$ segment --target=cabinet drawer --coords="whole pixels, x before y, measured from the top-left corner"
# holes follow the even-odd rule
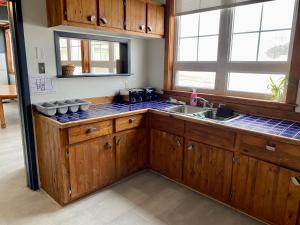
[[[83,125],[71,128],[68,131],[69,140],[69,144],[72,144],[76,143],[95,138],[113,133],[113,122],[114,121],[110,120],[109,121],[87,124],[88,125]]]
[[[138,127],[142,127],[144,125],[145,121],[145,116],[143,115],[135,115],[133,116],[126,117],[120,118],[115,120],[115,131],[118,132],[134,128]]]
[[[188,123],[186,127],[186,136],[193,140],[213,146],[219,147],[227,149],[232,150],[234,149],[236,133],[225,129],[217,128],[200,124]]]
[[[245,154],[273,163],[299,171],[300,171],[300,163],[299,165],[300,157],[300,146],[286,143],[277,141],[275,141],[270,138],[259,136],[243,134],[240,141],[240,151]]]
[[[185,121],[174,118],[173,118],[169,116],[164,116],[156,114],[151,114],[151,128],[159,130],[168,132],[176,135],[183,136],[184,134],[184,122]]]

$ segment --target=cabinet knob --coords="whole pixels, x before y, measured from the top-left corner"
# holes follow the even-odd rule
[[[104,17],[100,17],[100,22],[104,24],[107,24],[108,22],[108,20]]]
[[[120,145],[122,142],[122,138],[119,138],[117,141],[117,145]]]
[[[112,144],[108,142],[105,144],[105,148],[111,150],[112,148]]]
[[[96,16],[92,15],[93,16],[88,16],[88,21],[93,22],[96,20]]]
[[[151,32],[152,32],[153,29],[152,26],[147,26],[148,31]]]
[[[291,177],[291,182],[296,186],[300,186],[300,183],[297,177]]]
[[[194,147],[193,144],[190,144],[187,149],[190,151],[193,151]]]
[[[177,139],[176,141],[178,146],[181,146],[181,143],[180,139]]]
[[[144,31],[145,29],[145,25],[140,25],[139,28],[139,30]]]
[[[87,130],[86,132],[87,134],[92,133],[97,131],[97,128],[93,127],[88,129]]]

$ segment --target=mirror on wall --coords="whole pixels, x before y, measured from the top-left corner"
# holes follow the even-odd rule
[[[55,42],[58,77],[81,77],[104,76],[126,76],[130,75],[130,40],[109,37],[61,32],[55,32]]]

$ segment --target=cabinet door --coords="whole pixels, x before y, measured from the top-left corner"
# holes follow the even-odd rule
[[[239,162],[235,164],[235,173],[233,181],[233,204],[238,208],[254,216],[275,224],[286,225],[295,225],[299,219],[300,187],[299,181],[300,177],[300,174],[269,163],[264,162],[257,159],[245,156],[241,156]]]
[[[161,131],[153,129],[151,129],[151,133],[150,156],[150,168],[157,171],[166,176],[174,180],[181,181],[182,177],[182,169],[183,147],[183,138],[178,136]]]
[[[144,0],[126,0],[126,20],[125,24],[126,30],[127,30],[144,33],[146,32],[146,1]]]
[[[110,184],[114,181],[115,175],[115,152],[113,142],[113,138],[109,136],[105,136],[91,141],[84,142],[71,146],[69,150],[70,183],[71,185],[71,197],[72,199],[76,198],[100,188]]]
[[[147,6],[147,33],[152,34],[164,35],[164,20],[165,10],[163,5],[160,5],[148,3]]]
[[[124,7],[123,0],[99,0],[99,22],[100,26],[116,28],[121,29],[123,29],[124,25]]]
[[[135,129],[122,134],[116,135],[116,170],[117,178],[119,179],[129,175],[141,169],[145,168],[147,157],[147,138],[145,129]]]
[[[68,21],[73,22],[84,23],[89,24],[96,25],[97,21],[97,0],[66,0],[66,16]]]
[[[229,202],[230,198],[231,188],[232,175],[233,163],[233,152],[203,144],[192,141],[187,141],[186,147],[184,153],[184,173],[183,171],[184,182],[186,185],[206,194],[225,202]]]

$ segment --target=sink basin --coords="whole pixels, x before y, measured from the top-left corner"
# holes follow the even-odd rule
[[[193,114],[194,117],[201,119],[207,119],[211,120],[218,121],[226,122],[231,120],[239,116],[240,116],[240,114],[234,113],[234,115],[230,117],[224,118],[226,117],[219,117],[216,115],[217,109],[211,109],[213,110],[208,110],[200,112],[194,113]]]
[[[184,114],[188,114],[186,115],[202,112],[208,110],[203,108],[197,107],[186,105],[176,105],[178,106],[174,106],[166,110],[169,112]]]

